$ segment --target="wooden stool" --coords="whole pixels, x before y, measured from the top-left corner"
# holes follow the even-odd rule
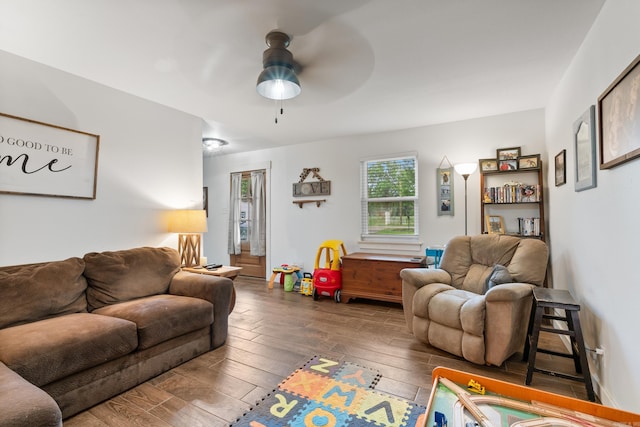
[[[588,399],[595,402],[595,396],[592,383],[578,314],[580,308],[568,291],[536,287],[533,291],[533,303],[528,328],[527,338],[523,354],[523,361],[528,361],[528,366],[525,384],[530,385],[534,371],[553,376],[580,381],[585,383]],[[573,359],[576,372],[582,376],[569,375],[553,371],[539,369],[534,366],[537,352]],[[538,348],[538,342],[540,331],[566,335],[570,336],[572,354],[562,353],[546,349]],[[548,319],[567,322],[568,330],[542,326],[543,319]],[[551,311],[559,309],[564,311],[565,316],[559,316],[552,314],[544,314],[548,307]]]

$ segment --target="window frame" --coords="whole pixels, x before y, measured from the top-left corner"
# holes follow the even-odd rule
[[[401,153],[371,157],[361,159],[360,164],[361,214],[361,241],[381,241],[404,242],[416,242],[419,238],[419,165],[417,152],[405,152]],[[398,160],[406,160],[409,159],[414,161],[414,196],[406,196],[371,198],[368,195],[368,177],[369,163],[374,162],[380,162]],[[369,233],[369,202],[397,202],[399,201],[409,201],[413,202],[414,210],[413,223],[413,234],[373,234]]]

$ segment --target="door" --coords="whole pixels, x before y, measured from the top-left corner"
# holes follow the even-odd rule
[[[239,212],[230,212],[230,227],[234,228],[236,240],[239,236],[239,244],[230,245],[230,262],[232,266],[242,267],[241,275],[264,278],[266,269],[265,221],[264,222],[266,193],[265,170],[247,171],[241,172],[239,187],[233,183],[233,173],[232,177],[231,196],[232,203]],[[239,191],[239,195],[232,194]],[[234,235],[232,231],[230,238]]]

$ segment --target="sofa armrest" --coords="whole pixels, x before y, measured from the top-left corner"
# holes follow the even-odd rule
[[[488,364],[499,366],[505,360],[513,354],[523,350],[524,342],[526,335],[532,301],[532,290],[535,285],[524,283],[508,283],[495,286],[488,290],[485,296],[486,307],[485,322],[485,359]]]
[[[400,276],[402,280],[402,297],[404,314],[407,326],[412,333],[414,328],[412,327],[413,315],[412,306],[414,296],[417,290],[426,285],[434,283],[441,283],[447,285],[451,285],[451,276],[445,270],[439,269],[417,268],[408,268],[400,270]]]
[[[213,304],[214,316],[214,321],[212,326],[211,349],[213,349],[223,345],[226,340],[228,331],[228,319],[233,291],[233,282],[230,278],[179,271],[172,279],[170,285],[169,292],[174,295],[195,297],[209,301]]]
[[[0,362],[0,427],[34,426],[53,427],[62,426],[62,413],[54,399],[42,390],[24,379],[5,365]]]

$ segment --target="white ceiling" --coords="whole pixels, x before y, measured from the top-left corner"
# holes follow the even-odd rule
[[[0,5],[0,49],[10,52],[203,118],[207,123],[204,137],[221,137],[231,143],[223,152],[230,153],[319,140],[348,135],[395,130],[544,107],[601,8],[605,0],[1,0]],[[258,96],[254,86],[262,67],[262,52],[267,48],[264,36],[276,28],[293,36],[289,49],[304,68],[299,75],[303,94],[284,103],[284,114],[275,125],[276,103]]]

